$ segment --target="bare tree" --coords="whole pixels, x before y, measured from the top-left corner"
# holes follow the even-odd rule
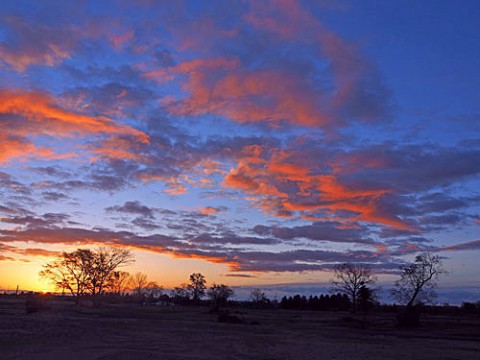
[[[250,297],[251,301],[257,304],[261,304],[267,302],[268,302],[268,300],[266,294],[259,288],[255,288],[251,290]]]
[[[109,291],[117,295],[124,296],[129,290],[131,281],[131,277],[130,273],[123,271],[113,271],[110,277],[109,276],[107,287]]]
[[[162,295],[163,288],[153,281],[149,281],[147,275],[143,273],[138,272],[132,277],[130,282],[133,293],[140,301],[144,301],[148,299],[152,300],[156,299]]]
[[[188,288],[191,293],[193,302],[197,302],[205,295],[206,287],[206,280],[204,276],[200,273],[194,273],[192,274],[191,274],[189,279],[190,281],[188,285]]]
[[[147,287],[149,282],[146,274],[139,272],[137,272],[131,277],[130,282],[130,286],[133,293],[135,295],[141,296],[144,292],[144,289],[148,288]]]
[[[89,294],[92,296],[94,303],[98,294],[102,294],[107,286],[112,273],[119,267],[133,262],[132,254],[127,250],[111,248],[101,248],[94,251],[87,249],[79,249],[69,253],[65,252],[58,256],[56,260],[44,265],[44,269],[40,272],[40,276],[50,281],[59,289],[69,291],[74,298],[77,304],[84,295]]]
[[[400,279],[397,280],[391,293],[401,302],[406,304],[407,308],[412,308],[417,302],[430,302],[435,298],[436,294],[435,289],[437,285],[437,281],[440,275],[446,272],[443,268],[442,259],[437,255],[433,255],[429,253],[424,253],[419,255],[415,258],[414,262],[401,268],[402,272]]]
[[[223,306],[227,303],[228,299],[234,295],[234,290],[228,286],[223,284],[218,285],[214,284],[209,288],[208,293],[207,293],[211,300],[214,310],[218,310],[221,306]]]
[[[352,310],[354,313],[357,309],[357,301],[360,295],[361,289],[375,283],[376,279],[373,275],[370,267],[365,264],[345,263],[336,266],[334,269],[334,278],[331,282],[334,291],[338,291],[349,296],[352,302]]]

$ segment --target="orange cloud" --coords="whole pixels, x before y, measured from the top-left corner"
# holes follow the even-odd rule
[[[359,88],[362,76],[368,69],[368,64],[358,55],[356,46],[344,40],[332,32],[318,19],[311,14],[308,10],[304,9],[298,1],[290,0],[279,0],[281,1],[250,2],[251,11],[244,18],[257,29],[263,30],[283,39],[301,41],[318,46],[318,50],[330,61],[333,72],[333,77],[335,88],[333,95],[329,100],[328,105],[333,113],[342,112],[342,107],[354,97]]]
[[[200,209],[200,213],[204,215],[218,214],[223,212],[227,210],[226,209],[225,207],[218,207],[208,206]]]
[[[0,59],[7,63],[19,72],[25,71],[30,65],[37,64],[43,64],[49,66],[54,66],[62,62],[66,58],[70,58],[70,53],[57,45],[52,43],[53,44],[48,44],[46,51],[32,52],[12,52],[0,44]]]
[[[4,162],[14,158],[26,156],[34,156],[46,158],[56,158],[63,157],[67,155],[57,155],[50,149],[46,147],[38,147],[26,138],[32,136],[46,135],[54,137],[73,137],[77,135],[88,135],[109,134],[130,136],[142,143],[148,143],[149,139],[147,135],[131,127],[105,117],[84,115],[64,109],[48,94],[36,92],[25,92],[6,90],[0,90],[0,114],[7,115],[5,125],[0,128],[1,150],[0,161]],[[121,154],[116,150],[116,155],[129,156],[125,153]],[[102,152],[114,151],[104,148]]]
[[[243,69],[237,58],[212,58],[188,61],[178,65],[145,73],[144,76],[151,78],[162,84],[184,76],[188,78],[182,82],[182,89],[190,95],[178,101],[170,101],[166,104],[169,111],[174,114],[183,116],[188,115],[218,114],[229,118],[240,123],[266,121],[273,124],[282,121],[313,127],[325,125],[331,121],[331,117],[320,107],[318,95],[307,83],[286,71],[261,69],[257,70],[251,70]]]
[[[337,169],[328,174],[316,174],[319,164],[306,161],[304,165],[298,164],[298,158],[305,158],[301,153],[291,152],[280,149],[270,149],[268,153],[259,147],[245,147],[238,152],[238,165],[229,171],[222,184],[223,186],[238,189],[251,196],[251,201],[268,213],[272,213],[277,216],[290,217],[294,213],[299,213],[301,217],[314,219],[313,213],[317,211],[328,214],[328,218],[338,218],[340,213],[345,220],[343,226],[360,221],[384,224],[399,229],[409,230],[411,228],[398,218],[382,213],[377,204],[382,197],[391,191],[387,189],[363,189],[345,185],[341,183],[340,178],[342,174]],[[345,215],[346,211],[352,215]]]
[[[115,49],[118,50],[122,47],[122,45],[128,42],[133,39],[135,35],[135,31],[133,30],[128,30],[120,34],[113,34],[107,35],[107,37],[112,44]]]
[[[34,92],[16,92],[3,89],[0,93],[0,114],[20,115],[29,120],[31,125],[36,126],[39,133],[54,136],[63,136],[72,135],[76,133],[86,134],[110,133],[132,135],[138,137],[144,142],[148,142],[148,136],[145,134],[132,128],[105,117],[96,117],[79,114],[63,109],[55,103],[54,99],[45,94]]]

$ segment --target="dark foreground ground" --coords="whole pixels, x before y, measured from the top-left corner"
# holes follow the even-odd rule
[[[0,298],[0,359],[233,359],[395,359],[480,359],[480,318],[460,316],[428,316],[423,319],[423,327],[413,330],[405,330],[394,328],[394,314],[379,314],[369,315],[366,328],[361,322],[362,316],[354,320],[348,313],[266,310],[230,310],[244,322],[240,324],[222,323],[217,321],[218,315],[209,313],[208,308],[182,307],[147,307],[109,306],[96,309],[75,307],[69,303],[58,301],[48,311],[26,314],[23,300]]]

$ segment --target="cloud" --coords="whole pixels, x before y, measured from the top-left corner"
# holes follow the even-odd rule
[[[150,219],[154,218],[154,211],[153,209],[142,204],[138,201],[127,201],[121,206],[118,205],[105,208],[106,212],[120,212],[124,213],[142,215],[142,216]]]
[[[44,146],[40,147],[35,146],[28,138],[34,136],[49,136],[59,138],[63,137],[72,138],[78,135],[90,135],[119,134],[131,136],[144,143],[149,141],[147,135],[131,127],[102,116],[88,116],[62,108],[49,94],[37,92],[26,92],[22,90],[15,91],[11,90],[0,90],[0,114],[2,122],[2,128],[0,128],[0,140],[2,140],[0,161],[5,162],[13,158],[35,156],[49,159],[74,157],[73,153],[57,154],[50,148]]]
[[[39,248],[28,248],[24,249],[19,249],[15,250],[15,253],[27,256],[35,256],[50,257],[57,256],[61,253],[56,251],[51,251]]]
[[[148,136],[141,132],[105,117],[94,117],[80,114],[61,108],[52,97],[45,93],[5,90],[0,90],[0,97],[1,102],[0,109],[0,114],[14,115],[18,115],[28,122],[29,129],[21,128],[21,124],[15,125],[15,130],[19,132],[35,131],[38,133],[54,136],[60,135],[65,136],[71,136],[74,134],[91,134],[108,133],[132,135],[137,137],[144,142],[148,142]],[[31,127],[36,129],[32,131]]]
[[[21,183],[15,180],[14,179],[11,175],[4,172],[0,172],[0,184],[3,190],[4,189],[8,189],[17,193],[18,194],[27,195],[31,194],[31,190],[28,187]]]
[[[41,194],[44,200],[56,202],[60,200],[68,199],[69,197],[69,196],[63,193],[59,192],[50,191],[46,191]]]
[[[10,224],[21,225],[32,228],[39,227],[37,228],[46,227],[51,227],[59,225],[63,225],[71,217],[67,214],[59,213],[47,213],[40,216],[28,215],[13,215],[6,217],[0,218],[1,222]]]
[[[289,227],[281,226],[273,226],[257,225],[252,229],[254,233],[264,236],[271,236],[286,241],[305,239],[317,241],[323,241],[345,243],[376,244],[375,242],[368,239],[368,231],[364,228],[343,228],[341,223],[333,222],[316,222],[309,225],[305,225]]]
[[[461,251],[476,250],[480,250],[480,240],[471,240],[473,241],[464,242],[441,248],[439,251]]]
[[[15,261],[15,259],[11,257],[5,256],[0,254],[0,261]]]
[[[331,131],[346,124],[351,120],[384,120],[389,112],[389,93],[373,66],[361,56],[355,45],[346,41],[331,31],[297,2],[249,2],[238,6],[222,7],[222,12],[205,10],[194,19],[183,19],[182,26],[175,22],[167,22],[177,57],[175,61],[161,62],[160,66],[153,64],[143,64],[145,77],[154,80],[162,86],[173,84],[181,86],[184,94],[164,97],[164,104],[170,114],[181,116],[219,115],[239,123],[266,123],[278,129],[284,124],[293,124]],[[194,59],[181,56],[187,50],[197,55]],[[186,31],[191,27],[195,27],[195,31]]]
[[[195,244],[222,244],[247,245],[271,245],[278,244],[280,241],[276,239],[272,238],[240,236],[235,235],[226,233],[219,236],[213,236],[209,234],[204,233],[197,236],[188,239],[189,242]]]
[[[256,278],[257,276],[249,274],[244,274],[232,273],[228,273],[224,275],[225,277],[242,278]]]
[[[18,17],[8,16],[3,16],[3,20],[8,24],[8,41],[0,43],[0,59],[4,62],[18,71],[25,71],[29,66],[37,64],[49,66],[55,66],[62,62],[65,58],[69,58],[76,45],[78,37],[73,27],[65,27],[59,32],[57,28],[42,24],[34,24]]]
[[[199,212],[204,215],[215,215],[225,213],[229,208],[225,206],[208,206],[200,208]]]

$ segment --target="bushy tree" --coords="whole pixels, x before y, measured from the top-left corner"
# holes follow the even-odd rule
[[[90,277],[90,264],[94,256],[92,251],[87,249],[79,249],[72,252],[64,252],[53,261],[45,265],[40,273],[40,277],[47,279],[56,287],[54,288],[64,291],[69,291],[77,304],[79,303],[81,297],[87,292],[88,284]]]
[[[209,288],[207,293],[211,301],[214,310],[218,310],[222,306],[223,306],[227,303],[228,299],[234,295],[234,290],[228,286],[223,284],[214,284]]]
[[[189,279],[190,281],[188,285],[188,288],[191,294],[192,299],[194,302],[198,302],[205,294],[206,290],[206,280],[204,276],[200,273],[194,273],[190,275]]]
[[[97,295],[104,293],[108,288],[112,277],[117,268],[133,262],[132,254],[128,250],[124,250],[115,248],[100,248],[94,251],[87,249],[78,249],[72,252],[65,252],[60,255],[53,261],[45,265],[40,273],[41,277],[46,279],[53,283],[57,289],[69,291],[74,298],[77,304],[84,295],[88,294],[92,296],[94,303],[96,302]]]
[[[89,280],[86,284],[95,300],[95,295],[103,293],[108,282],[113,273],[118,267],[126,265],[133,261],[132,255],[130,251],[116,248],[100,248],[93,252],[92,251],[93,256],[89,265],[88,271],[89,275]]]
[[[187,284],[182,284],[178,287],[175,287],[171,292],[170,296],[172,299],[174,303],[181,304],[188,304],[190,300],[190,292]]]
[[[374,307],[375,303],[375,296],[374,291],[370,288],[366,286],[362,286],[359,291],[358,300],[358,308],[362,311],[367,312],[372,308]]]
[[[354,313],[357,309],[357,303],[362,287],[366,287],[375,283],[376,279],[368,265],[364,264],[349,263],[346,263],[335,266],[334,270],[334,278],[331,282],[334,291],[338,291],[347,295],[350,297],[352,304],[352,310]]]

